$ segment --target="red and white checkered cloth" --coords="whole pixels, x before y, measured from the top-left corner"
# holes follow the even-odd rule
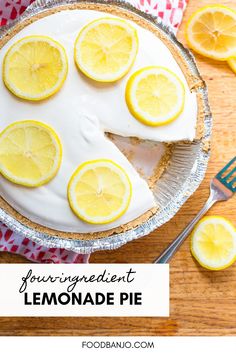
[[[33,262],[46,263],[87,263],[89,256],[87,255],[82,255],[63,249],[51,248],[47,248],[38,245],[30,240],[15,233],[10,230],[0,222],[0,251],[5,251],[22,255]],[[168,25],[176,32],[181,22],[183,14],[188,0],[125,0],[143,11],[160,17],[164,23]],[[9,21],[14,20],[18,16],[24,12],[28,5],[29,5],[35,0],[0,0],[0,26],[6,25]]]

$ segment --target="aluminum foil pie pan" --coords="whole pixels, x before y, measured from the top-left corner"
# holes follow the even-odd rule
[[[154,194],[159,208],[155,214],[147,221],[138,226],[126,231],[111,236],[87,240],[72,239],[57,237],[55,230],[55,235],[50,235],[36,230],[18,221],[4,210],[0,208],[0,220],[14,231],[46,247],[55,247],[68,249],[80,253],[89,253],[100,250],[111,250],[120,247],[128,242],[146,235],[162,225],[171,219],[185,202],[194,192],[198,187],[203,179],[206,171],[210,152],[209,143],[211,134],[212,118],[208,102],[207,88],[199,73],[194,59],[191,53],[178,42],[171,29],[164,25],[161,20],[151,15],[146,14],[138,10],[126,2],[115,0],[92,0],[88,1],[82,0],[36,0],[23,14],[22,16],[0,30],[0,40],[19,23],[36,15],[44,11],[62,6],[83,3],[91,3],[113,5],[121,9],[132,13],[148,21],[158,29],[174,46],[184,61],[191,74],[199,84],[196,88],[198,96],[201,98],[203,114],[203,123],[201,139],[190,143],[177,143],[173,145],[171,157],[168,167],[161,177],[154,186]]]

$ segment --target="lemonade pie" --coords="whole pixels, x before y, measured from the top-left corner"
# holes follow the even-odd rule
[[[0,44],[0,60],[3,75],[0,85],[1,108],[0,120],[0,206],[21,222],[38,230],[63,237],[90,238],[113,234],[140,224],[150,218],[158,207],[150,184],[129,160],[128,154],[123,153],[109,137],[110,133],[117,136],[133,138],[136,144],[144,140],[170,144],[181,141],[189,143],[202,137],[202,107],[195,88],[196,83],[178,52],[167,38],[163,36],[157,28],[141,17],[113,6],[103,6],[93,3],[80,3],[45,11],[15,26],[13,32],[3,38]]]

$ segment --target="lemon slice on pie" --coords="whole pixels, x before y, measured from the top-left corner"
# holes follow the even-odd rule
[[[235,57],[232,57],[228,59],[228,63],[230,67],[236,75],[236,54]]]
[[[85,75],[94,80],[105,82],[112,82],[118,80],[126,74],[134,62],[138,48],[138,39],[136,31],[133,27],[124,20],[112,18],[102,18],[91,22],[80,31],[75,43],[75,61],[78,67]]]
[[[236,53],[236,11],[233,10],[225,6],[219,5],[213,5],[211,6],[207,6],[202,8],[193,14],[189,19],[186,30],[186,37],[189,46],[197,52],[205,56],[218,60],[226,60]]]
[[[0,135],[0,173],[6,178],[14,183],[30,187],[36,187],[44,184],[50,181],[56,174],[60,166],[62,154],[62,150],[60,141],[57,135],[52,128],[40,122],[28,120],[29,121],[18,121],[8,126]]]
[[[71,208],[77,216],[88,223],[97,224],[105,224],[115,220],[125,213],[129,205],[131,197],[132,191],[131,183],[127,174],[122,168],[111,160],[101,159],[97,160],[88,161],[80,165],[71,178],[68,187],[68,197]]]
[[[155,126],[164,125],[169,123],[178,117],[182,111],[184,106],[185,91],[184,86],[180,79],[171,71],[163,67],[151,66],[153,67],[146,67],[134,73],[129,79],[126,88],[126,103],[132,115],[137,119],[146,125]]]
[[[222,217],[216,216],[212,216],[208,217],[204,217],[197,225],[193,231],[192,236],[191,246],[191,250],[193,255],[196,259],[203,267],[214,270],[220,270],[228,267],[235,261],[236,257],[236,231],[233,225],[226,219]]]
[[[3,80],[8,89],[15,95],[23,99],[35,101],[44,99],[56,93],[62,86],[67,76],[68,66],[66,53],[61,44],[46,36],[39,36],[35,35],[25,37],[12,45],[5,56],[3,66]]]

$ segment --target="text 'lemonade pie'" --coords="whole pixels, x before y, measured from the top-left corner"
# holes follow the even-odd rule
[[[0,186],[1,206],[20,221],[34,228],[53,234],[82,239],[112,234],[137,225],[148,219],[156,211],[157,205],[150,185],[129,160],[128,154],[123,153],[109,137],[109,132],[117,136],[135,138],[136,142],[147,141],[170,143],[181,141],[190,142],[200,137],[198,100],[196,92],[191,89],[189,76],[181,58],[166,38],[162,38],[158,29],[134,14],[112,6],[103,6],[96,4],[78,4],[75,6],[48,10],[15,27],[13,35],[2,40],[0,54],[3,76],[0,85],[1,108],[0,117]],[[16,182],[4,172],[8,166],[11,172],[20,174],[13,164],[20,155],[26,167]],[[33,169],[36,182],[30,186],[22,183],[22,176],[26,179]],[[21,127],[6,138],[3,132],[15,125]],[[29,134],[26,128],[28,122],[36,122],[37,129],[32,126]],[[9,145],[13,166],[8,163]],[[46,183],[37,183],[37,177]],[[47,128],[47,132],[39,126]]]

